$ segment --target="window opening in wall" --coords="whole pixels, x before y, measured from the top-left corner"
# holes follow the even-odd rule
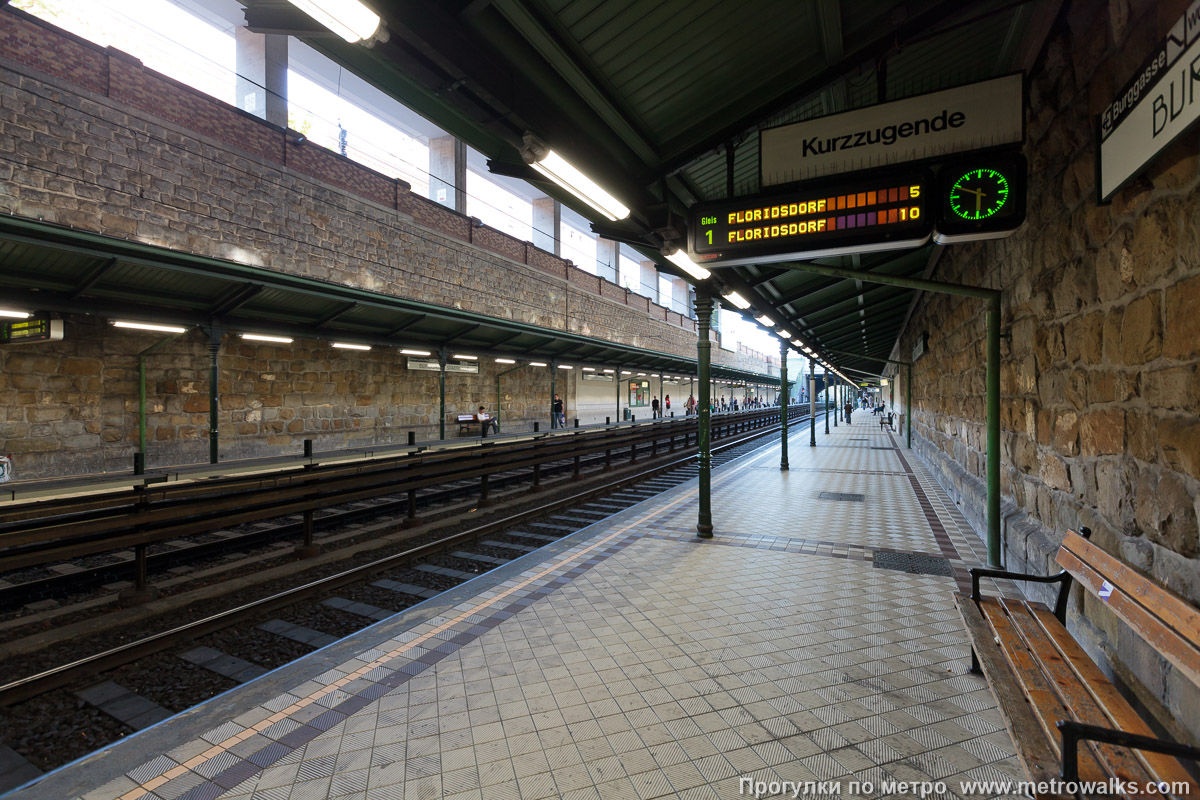
[[[388,123],[294,69],[288,69],[289,126],[307,136],[311,141],[386,175],[406,181],[416,193],[427,194],[429,181],[427,166],[429,162],[429,148],[426,143]],[[389,142],[387,147],[378,146],[378,142]]]
[[[137,57],[145,66],[232,105],[235,99],[235,43],[231,25],[226,29],[215,27],[210,18],[202,18],[167,0],[12,0],[11,5],[101,46],[110,46]]]
[[[532,203],[499,185],[481,173],[468,169],[467,174],[467,214],[480,220],[491,227],[504,232],[522,241],[532,241],[533,231],[532,227],[533,213]]]
[[[597,245],[595,236],[588,234],[569,224],[560,222],[561,256],[574,262],[576,266],[592,274],[598,274],[597,267]]]

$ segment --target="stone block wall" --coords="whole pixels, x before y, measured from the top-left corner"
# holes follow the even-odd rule
[[[63,341],[0,349],[0,452],[12,453],[17,478],[128,470],[139,441],[138,354],[166,338],[170,341],[145,357],[148,468],[208,461],[210,359],[206,335],[196,330],[172,339],[159,334],[116,329],[93,317],[72,315],[65,319],[66,335]],[[407,369],[407,358],[391,347],[364,352],[333,349],[324,341],[299,339],[289,345],[250,342],[226,334],[219,355],[218,440],[221,460],[303,452],[303,439],[312,439],[317,450],[404,443],[410,430],[421,440],[436,439],[439,431],[439,373]],[[479,374],[446,373],[446,417],[474,413],[480,404],[499,414],[505,432],[531,430],[535,419],[549,427],[550,370],[527,367],[502,376],[497,408],[497,373],[512,367],[481,359]],[[574,404],[571,382],[559,379],[558,392]],[[458,425],[447,422],[447,438],[457,435]]]
[[[1094,120],[1188,5],[1184,2],[1076,2],[1069,3],[1030,79],[1026,153],[1030,161],[1029,214],[1024,226],[1008,239],[948,247],[933,278],[1003,289],[1001,397],[1001,449],[1007,567],[1043,573],[1057,569],[1052,560],[1064,529],[1088,526],[1101,547],[1194,603],[1200,603],[1200,181],[1200,133],[1192,132],[1166,151],[1106,206],[1096,204]],[[929,333],[928,351],[914,364],[914,444],[980,531],[985,530],[985,306],[980,301],[925,294],[900,342],[901,359],[908,357],[920,331]],[[1075,605],[1071,624],[1093,655],[1167,724],[1200,737],[1200,693],[1120,625],[1103,605],[1089,596]]]

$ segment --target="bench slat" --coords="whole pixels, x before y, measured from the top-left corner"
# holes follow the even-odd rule
[[[1021,756],[1020,760],[1033,782],[1046,783],[1059,778],[1059,757],[1046,738],[1028,700],[1017,683],[1001,652],[993,646],[995,635],[976,603],[967,597],[956,595],[955,600],[971,639],[978,644],[973,648],[996,699],[1011,737]]]
[[[1114,570],[1107,574],[1095,569],[1092,559],[1094,552],[1078,553],[1061,547],[1056,560],[1091,592],[1096,595],[1154,649],[1180,670],[1194,683],[1200,683],[1200,638],[1189,638],[1186,630],[1190,620],[1175,606],[1182,603],[1155,586],[1156,593],[1146,593],[1144,586],[1139,587],[1144,602],[1127,590],[1135,573],[1126,567],[1122,573]],[[1183,633],[1171,623],[1185,626]],[[1143,578],[1136,576],[1141,584],[1149,583]],[[1093,551],[1098,549],[1081,539]],[[1105,599],[1101,591],[1109,592],[1109,596]]]
[[[1057,695],[1075,721],[1106,727],[1112,723],[1077,673],[1073,671],[1043,627],[1043,622],[1034,617],[1035,610],[1023,601],[1001,599],[1000,603],[1007,612],[1011,622],[1048,681],[1048,685]],[[1145,767],[1128,749],[1106,744],[1088,742],[1083,745],[1097,754],[1097,762],[1107,773],[1124,781],[1132,781],[1142,785],[1151,778]],[[1048,721],[1056,739],[1061,739],[1054,725],[1063,715]]]
[[[1087,688],[1107,719],[1104,725],[1131,733],[1148,736],[1156,735],[1088,656],[1048,609],[1034,609],[1034,617],[1044,633],[1054,644],[1066,662]],[[1195,782],[1177,759],[1161,754],[1131,750],[1157,780],[1172,782],[1184,781],[1194,788]],[[1200,795],[1195,790],[1179,797],[1200,800]]]
[[[1018,685],[1030,704],[1038,723],[1040,736],[1047,741],[1055,754],[1056,761],[1061,762],[1060,735],[1055,724],[1058,720],[1072,718],[1071,714],[1053,690],[1032,657],[1001,604],[993,599],[986,598],[978,603],[999,644],[1010,669],[1014,672]],[[1088,747],[1081,747],[1079,753],[1079,776],[1082,781],[1104,781],[1109,777]]]

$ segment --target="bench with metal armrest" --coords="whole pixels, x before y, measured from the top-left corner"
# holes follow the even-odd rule
[[[1069,590],[1075,581],[1107,605],[1136,634],[1192,682],[1200,685],[1200,610],[1141,575],[1088,540],[1091,531],[1083,527],[1082,534],[1068,531],[1055,559],[1063,571],[1051,576],[1038,576],[987,568],[972,568],[972,595],[955,597],[972,642],[972,671],[983,671],[993,689],[1021,759],[1033,782],[1120,780],[1142,793],[1150,782],[1163,786],[1165,797],[1200,798],[1197,782],[1179,760],[1200,761],[1200,748],[1157,738],[1148,725],[1065,629]],[[1054,610],[1038,602],[981,596],[980,579],[985,577],[1060,584]]]

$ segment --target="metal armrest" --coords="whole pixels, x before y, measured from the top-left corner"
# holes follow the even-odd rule
[[[1001,578],[1041,583],[1053,583],[1062,582],[1069,579],[1069,573],[1063,571],[1051,576],[1045,576],[1022,573],[983,567],[974,567],[969,569],[972,577],[972,599],[978,601],[981,596],[979,590],[979,581],[981,577]]]
[[[1133,749],[1150,751],[1195,761],[1200,761],[1200,748],[1184,744],[1068,720],[1061,720],[1056,723],[1061,735],[1062,749],[1062,778],[1064,782],[1078,781],[1078,742],[1086,740],[1095,741]]]

